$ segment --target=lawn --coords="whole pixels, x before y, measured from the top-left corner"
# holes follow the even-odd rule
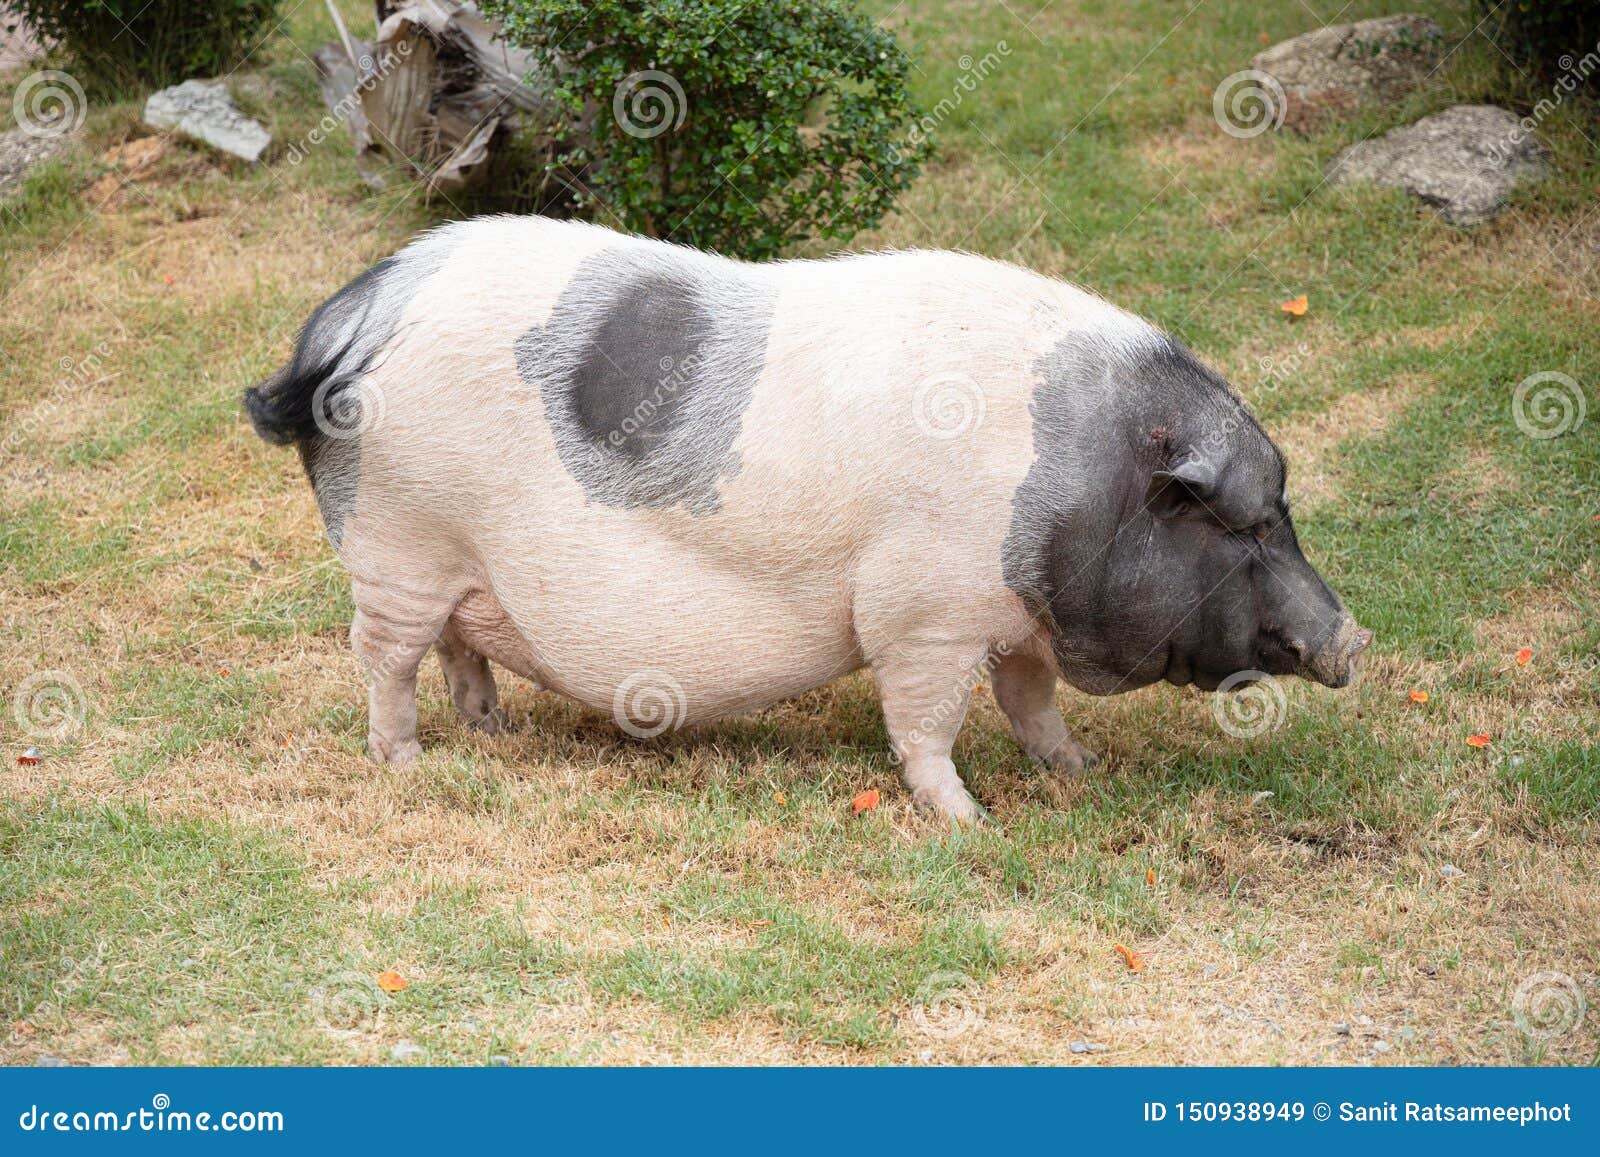
[[[1312,135],[1228,136],[1213,119],[1211,90],[1260,48],[1334,18],[1334,2],[877,0],[872,7],[916,55],[918,99],[943,108],[936,157],[886,224],[851,247],[960,247],[1081,283],[1171,329],[1233,380],[1289,455],[1291,495],[1305,551],[1377,638],[1361,683],[1342,693],[1295,683],[1276,727],[1236,739],[1200,693],[1163,686],[1104,700],[1062,692],[1067,720],[1104,763],[1076,790],[1038,774],[1017,750],[987,687],[977,693],[955,759],[997,823],[958,831],[916,816],[891,766],[871,685],[859,675],[765,713],[648,742],[504,676],[510,731],[487,739],[455,722],[436,663],[421,680],[422,760],[398,772],[365,760],[361,678],[345,638],[351,603],[295,457],[261,445],[240,417],[238,393],[286,359],[296,327],[328,293],[428,225],[472,207],[362,185],[342,132],[288,160],[323,115],[308,51],[334,33],[323,4],[286,0],[287,21],[232,79],[239,102],[269,125],[281,150],[253,169],[177,142],[138,180],[97,186],[107,149],[141,135],[137,103],[94,108],[79,155],[41,170],[0,211],[0,691],[0,1060],[12,1063],[1160,1063],[1593,1064],[1600,1060],[1600,1013],[1574,1002],[1600,1000],[1600,412],[1559,438],[1530,438],[1513,418],[1516,384],[1541,371],[1570,374],[1600,408],[1600,158],[1594,121],[1569,102],[1539,125],[1558,167],[1491,224],[1463,232],[1393,190],[1328,187],[1322,166],[1343,145],[1452,104],[1509,98],[1468,3],[1348,3],[1339,19],[1424,10],[1461,42],[1422,92]],[[884,802],[857,819],[849,801],[871,787]],[[1293,322],[1278,306],[1303,293],[1310,309]],[[0,110],[23,74],[0,77]],[[370,5],[343,6],[358,29]]]

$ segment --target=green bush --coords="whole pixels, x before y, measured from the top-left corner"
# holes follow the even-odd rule
[[[562,111],[560,167],[571,176],[580,212],[608,212],[633,231],[752,258],[767,258],[793,242],[814,236],[843,240],[878,222],[918,171],[931,146],[914,128],[915,113],[906,90],[910,61],[892,36],[855,12],[852,0],[664,0],[652,4],[613,0],[489,0],[483,7],[503,21],[507,38],[531,52],[539,76],[555,77],[554,95]]]
[[[209,77],[228,72],[255,46],[277,8],[280,0],[10,0],[10,11],[25,17],[42,39],[58,44],[70,58],[72,73],[84,86],[125,96],[197,76]]]
[[[1576,64],[1592,54],[1600,53],[1600,5],[1591,0],[1478,0],[1478,7],[1483,16],[1482,30],[1502,49],[1528,71],[1550,79],[1572,72]]]

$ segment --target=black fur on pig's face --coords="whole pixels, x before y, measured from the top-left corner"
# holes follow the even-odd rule
[[[1082,690],[1107,695],[1164,680],[1211,690],[1236,673],[1300,674],[1332,670],[1332,663],[1314,664],[1349,633],[1341,603],[1300,552],[1285,498],[1285,460],[1225,383],[1176,342],[1154,334],[1120,343],[1071,334],[1042,359],[1032,407],[1036,459],[1016,495],[1002,562],[1007,584],[1049,623],[1061,675]],[[1324,681],[1342,683],[1349,676],[1318,674]]]

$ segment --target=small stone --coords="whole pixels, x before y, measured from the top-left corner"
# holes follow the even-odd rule
[[[1373,1042],[1371,1047],[1373,1052],[1380,1055],[1391,1051],[1393,1047],[1389,1042],[1379,1040]]]
[[[1275,793],[1270,790],[1264,790],[1254,793],[1251,801],[1252,805],[1263,802],[1274,797]]]
[[[1439,868],[1439,874],[1446,879],[1458,877],[1464,874],[1460,869],[1451,864],[1446,863]]]
[[[1333,1025],[1333,1030],[1337,1035],[1344,1036],[1349,1036],[1351,1032],[1350,1024],[1343,1022],[1338,1022]]]
[[[1362,1015],[1357,1018],[1357,1024],[1363,1027],[1371,1027],[1375,1023],[1370,1016]]]
[[[488,1062],[491,1067],[509,1067],[511,1064],[510,1058],[503,1054],[496,1054],[489,1057]]]
[[[56,1068],[63,1067],[67,1067],[68,1063],[63,1059],[58,1057],[47,1055],[41,1055],[36,1062],[37,1067]]]
[[[1328,181],[1335,185],[1368,182],[1400,188],[1436,208],[1445,221],[1462,227],[1490,220],[1502,210],[1509,194],[1520,184],[1549,173],[1548,152],[1513,113],[1488,105],[1458,105],[1391,131],[1378,138],[1361,141],[1341,151],[1327,166]]]
[[[1079,1041],[1072,1041],[1069,1045],[1069,1052],[1076,1054],[1105,1053],[1109,1047],[1102,1043]]]
[[[401,1040],[390,1049],[390,1056],[397,1061],[405,1061],[423,1055],[425,1050],[409,1040]]]
[[[154,128],[175,130],[229,154],[250,162],[258,162],[272,141],[267,129],[237,109],[223,82],[192,79],[151,94],[144,109],[144,122]]]
[[[918,1054],[918,1059],[924,1064],[933,1062],[933,1053],[931,1049],[921,1049]]]

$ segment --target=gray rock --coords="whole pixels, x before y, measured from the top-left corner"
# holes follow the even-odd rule
[[[406,1061],[424,1054],[425,1050],[410,1040],[403,1039],[395,1044],[390,1050],[391,1057],[398,1061]]]
[[[1108,1048],[1106,1044],[1095,1042],[1073,1041],[1069,1043],[1069,1052],[1076,1054],[1105,1053]]]
[[[259,160],[272,140],[265,127],[238,111],[223,82],[192,79],[152,94],[147,101],[144,112],[144,123],[159,129],[173,129],[229,154],[251,162]]]
[[[33,170],[47,162],[63,155],[74,145],[76,138],[69,132],[54,134],[31,133],[20,127],[0,133],[0,200],[10,196],[19,188]]]
[[[1398,187],[1438,208],[1444,220],[1457,225],[1473,225],[1490,219],[1502,209],[1508,195],[1519,183],[1545,175],[1549,170],[1546,150],[1511,112],[1491,105],[1455,106],[1371,140],[1359,142],[1340,152],[1328,166],[1328,180],[1334,185],[1369,182]]]
[[[1396,99],[1419,85],[1438,66],[1442,31],[1436,21],[1421,15],[1403,14],[1331,26],[1274,45],[1253,57],[1252,68],[1271,76],[1284,91],[1285,104],[1277,123],[1303,133],[1311,130],[1327,116],[1345,113],[1365,104]]]
[[[41,1055],[36,1062],[37,1067],[55,1068],[64,1067],[68,1067],[67,1062],[61,1058],[49,1055]]]

